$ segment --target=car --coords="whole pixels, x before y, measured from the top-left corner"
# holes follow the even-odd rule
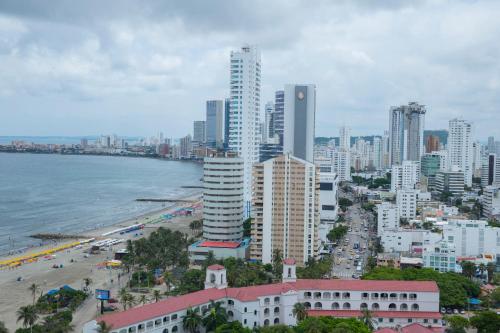
[[[346,266],[346,269],[350,270],[351,267],[350,266]]]
[[[118,300],[117,300],[113,298],[109,298],[108,301],[108,303],[118,303]]]
[[[452,309],[446,309],[446,313],[448,314],[452,314],[453,313]]]
[[[446,313],[446,310],[443,306],[440,311],[443,315],[444,314]]]
[[[455,314],[459,314],[459,311],[456,309],[454,309],[453,312]]]
[[[465,314],[465,312],[462,308],[459,312],[461,313],[459,314]]]

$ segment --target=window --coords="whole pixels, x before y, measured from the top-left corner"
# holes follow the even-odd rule
[[[410,318],[408,318],[408,323],[412,323],[412,319]]]
[[[419,305],[417,304],[412,304],[411,308],[413,312],[414,311],[418,311],[419,309]]]
[[[350,303],[347,302],[343,304],[343,309],[345,310],[349,310],[351,308]]]
[[[264,311],[264,315],[267,316],[268,316],[270,311],[269,308],[265,308]]]
[[[342,298],[347,299],[351,298],[350,297],[350,293],[349,292],[345,292],[342,294]]]
[[[315,300],[316,299],[320,299],[321,297],[321,292],[315,292],[314,295]]]
[[[264,322],[264,326],[269,326],[269,321],[267,318]]]
[[[332,310],[336,310],[340,308],[339,303],[335,302],[333,303],[332,304]]]
[[[244,310],[245,314],[247,311],[247,307],[245,307]]]
[[[310,309],[311,308],[311,304],[309,302],[305,302],[304,305],[306,309]]]
[[[265,298],[264,301],[264,302],[267,306],[270,302],[270,299],[269,298]]]
[[[333,184],[331,183],[320,182],[320,190],[328,191],[332,191],[333,189]]]
[[[389,318],[389,322],[392,323],[394,322],[394,319],[393,318]]]
[[[274,320],[274,324],[279,324],[279,318],[275,318]]]
[[[379,310],[380,308],[379,304],[377,303],[373,303],[371,307],[372,307],[372,310]]]
[[[175,325],[172,329],[172,333],[177,332],[178,332],[178,327],[176,326]]]
[[[400,310],[403,311],[407,311],[408,309],[408,305],[406,303],[402,303],[400,306]]]
[[[364,310],[369,308],[368,307],[367,303],[361,303],[360,308],[360,310]]]
[[[227,313],[228,317],[232,318],[234,315],[235,314],[231,311],[228,311]]]
[[[280,310],[280,308],[279,307],[275,307],[274,310],[274,314],[279,314]]]
[[[389,305],[389,310],[396,310],[397,309],[396,304],[392,303]]]
[[[177,314],[175,314],[171,316],[172,321],[173,320],[176,320],[178,318]]]
[[[378,318],[378,322],[381,323],[383,322],[383,318]]]
[[[333,211],[335,210],[335,206],[333,205],[322,205],[322,210],[329,211]]]
[[[321,310],[322,308],[322,303],[320,302],[316,302],[314,306],[315,309],[317,310]]]

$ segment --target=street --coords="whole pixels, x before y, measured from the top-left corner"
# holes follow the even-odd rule
[[[370,255],[370,239],[374,237],[373,230],[373,217],[371,213],[367,212],[361,208],[361,204],[355,200],[351,194],[341,191],[341,196],[349,199],[353,201],[353,205],[349,207],[345,215],[345,220],[344,224],[349,227],[348,233],[337,245],[334,249],[334,264],[332,270],[332,275],[344,279],[349,279],[358,278],[363,274],[367,260]]]

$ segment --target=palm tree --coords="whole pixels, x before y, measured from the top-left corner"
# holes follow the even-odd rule
[[[28,289],[31,293],[33,298],[33,304],[34,306],[35,302],[36,295],[40,289],[39,285],[38,285],[35,283],[32,283]]]
[[[29,306],[24,306],[20,308],[17,312],[17,322],[22,321],[23,323],[23,327],[29,327],[31,332],[32,332],[33,328],[33,326],[38,319],[38,315],[36,311],[36,309],[34,305],[27,305]]]
[[[202,323],[202,319],[198,312],[198,311],[193,310],[190,306],[190,308],[188,308],[186,314],[183,318],[183,328],[189,332],[191,333],[195,333],[197,332],[199,327]]]
[[[141,295],[139,298],[138,302],[142,304],[143,305],[145,305],[148,301],[148,297],[147,299],[146,295]]]
[[[202,322],[207,332],[214,331],[217,327],[226,323],[227,321],[227,314],[224,308],[221,307],[221,303],[217,302],[211,301],[209,308],[202,320]]]
[[[487,269],[486,270],[486,265],[484,263],[480,263],[478,266],[479,272],[480,270],[481,278],[483,278],[484,274],[484,273]]]
[[[171,285],[173,284],[174,280],[172,272],[168,271],[165,271],[163,275],[165,286],[166,284],[167,289],[167,293],[170,292]]]
[[[129,308],[131,308],[136,304],[136,300],[134,296],[131,294],[127,294],[126,299],[126,303]]]
[[[362,309],[362,313],[360,318],[359,318],[372,332],[374,329],[374,320],[372,316],[372,313],[367,309]]]
[[[125,311],[127,307],[127,301],[128,293],[126,289],[125,288],[121,288],[119,292],[119,296],[120,304],[121,302]]]
[[[307,318],[307,311],[305,306],[303,303],[297,302],[299,303],[295,303],[292,312],[294,316],[295,316],[298,322],[299,322]]]
[[[110,333],[112,329],[112,325],[108,325],[106,322],[102,321],[98,323],[98,326],[96,330],[97,333]]]
[[[474,276],[476,269],[475,264],[469,261],[465,261],[461,263],[462,270],[462,274],[466,276],[470,279]]]
[[[0,321],[0,333],[8,333],[8,332],[7,328],[6,328],[4,323]]]
[[[486,268],[488,276],[488,282],[491,282],[493,278],[496,267],[496,266],[493,262],[489,262],[486,266]]]
[[[161,295],[160,291],[155,289],[153,292],[153,297],[156,303],[157,302],[158,302],[161,297]]]

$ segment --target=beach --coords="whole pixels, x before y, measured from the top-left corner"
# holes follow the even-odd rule
[[[43,293],[67,284],[76,289],[83,288],[83,278],[90,278],[93,282],[91,289],[110,289],[112,297],[117,297],[117,291],[124,286],[124,278],[118,279],[119,269],[109,269],[99,268],[99,264],[112,259],[115,251],[126,247],[124,242],[112,246],[109,250],[86,256],[84,252],[91,246],[86,244],[54,253],[55,257],[50,258],[39,257],[37,261],[23,264],[17,267],[5,267],[0,270],[0,318],[12,332],[21,325],[16,323],[16,311],[22,306],[32,304],[32,296],[28,288],[31,284],[35,283],[39,285]],[[163,227],[181,231],[189,235],[193,234],[188,225],[191,221],[202,218],[201,211],[201,193],[181,199],[191,201],[181,203],[117,223],[113,225],[89,231],[78,233],[84,239],[106,239],[110,238],[123,240],[136,239],[147,236],[159,227]],[[84,323],[96,317],[98,310],[98,303],[91,295],[74,314],[73,324],[75,325],[75,332],[81,332],[81,328]],[[31,248],[21,255],[28,255],[47,250],[54,247],[75,242],[75,240],[57,241],[57,244]],[[106,236],[102,235],[120,228],[137,224],[145,224],[144,229],[122,234],[116,233]],[[162,218],[162,216],[186,207],[196,207],[191,215],[185,216],[175,216],[169,219]],[[0,258],[0,261],[21,256],[17,254]],[[63,268],[52,268],[54,264],[63,265]],[[21,277],[21,281],[16,280]]]

